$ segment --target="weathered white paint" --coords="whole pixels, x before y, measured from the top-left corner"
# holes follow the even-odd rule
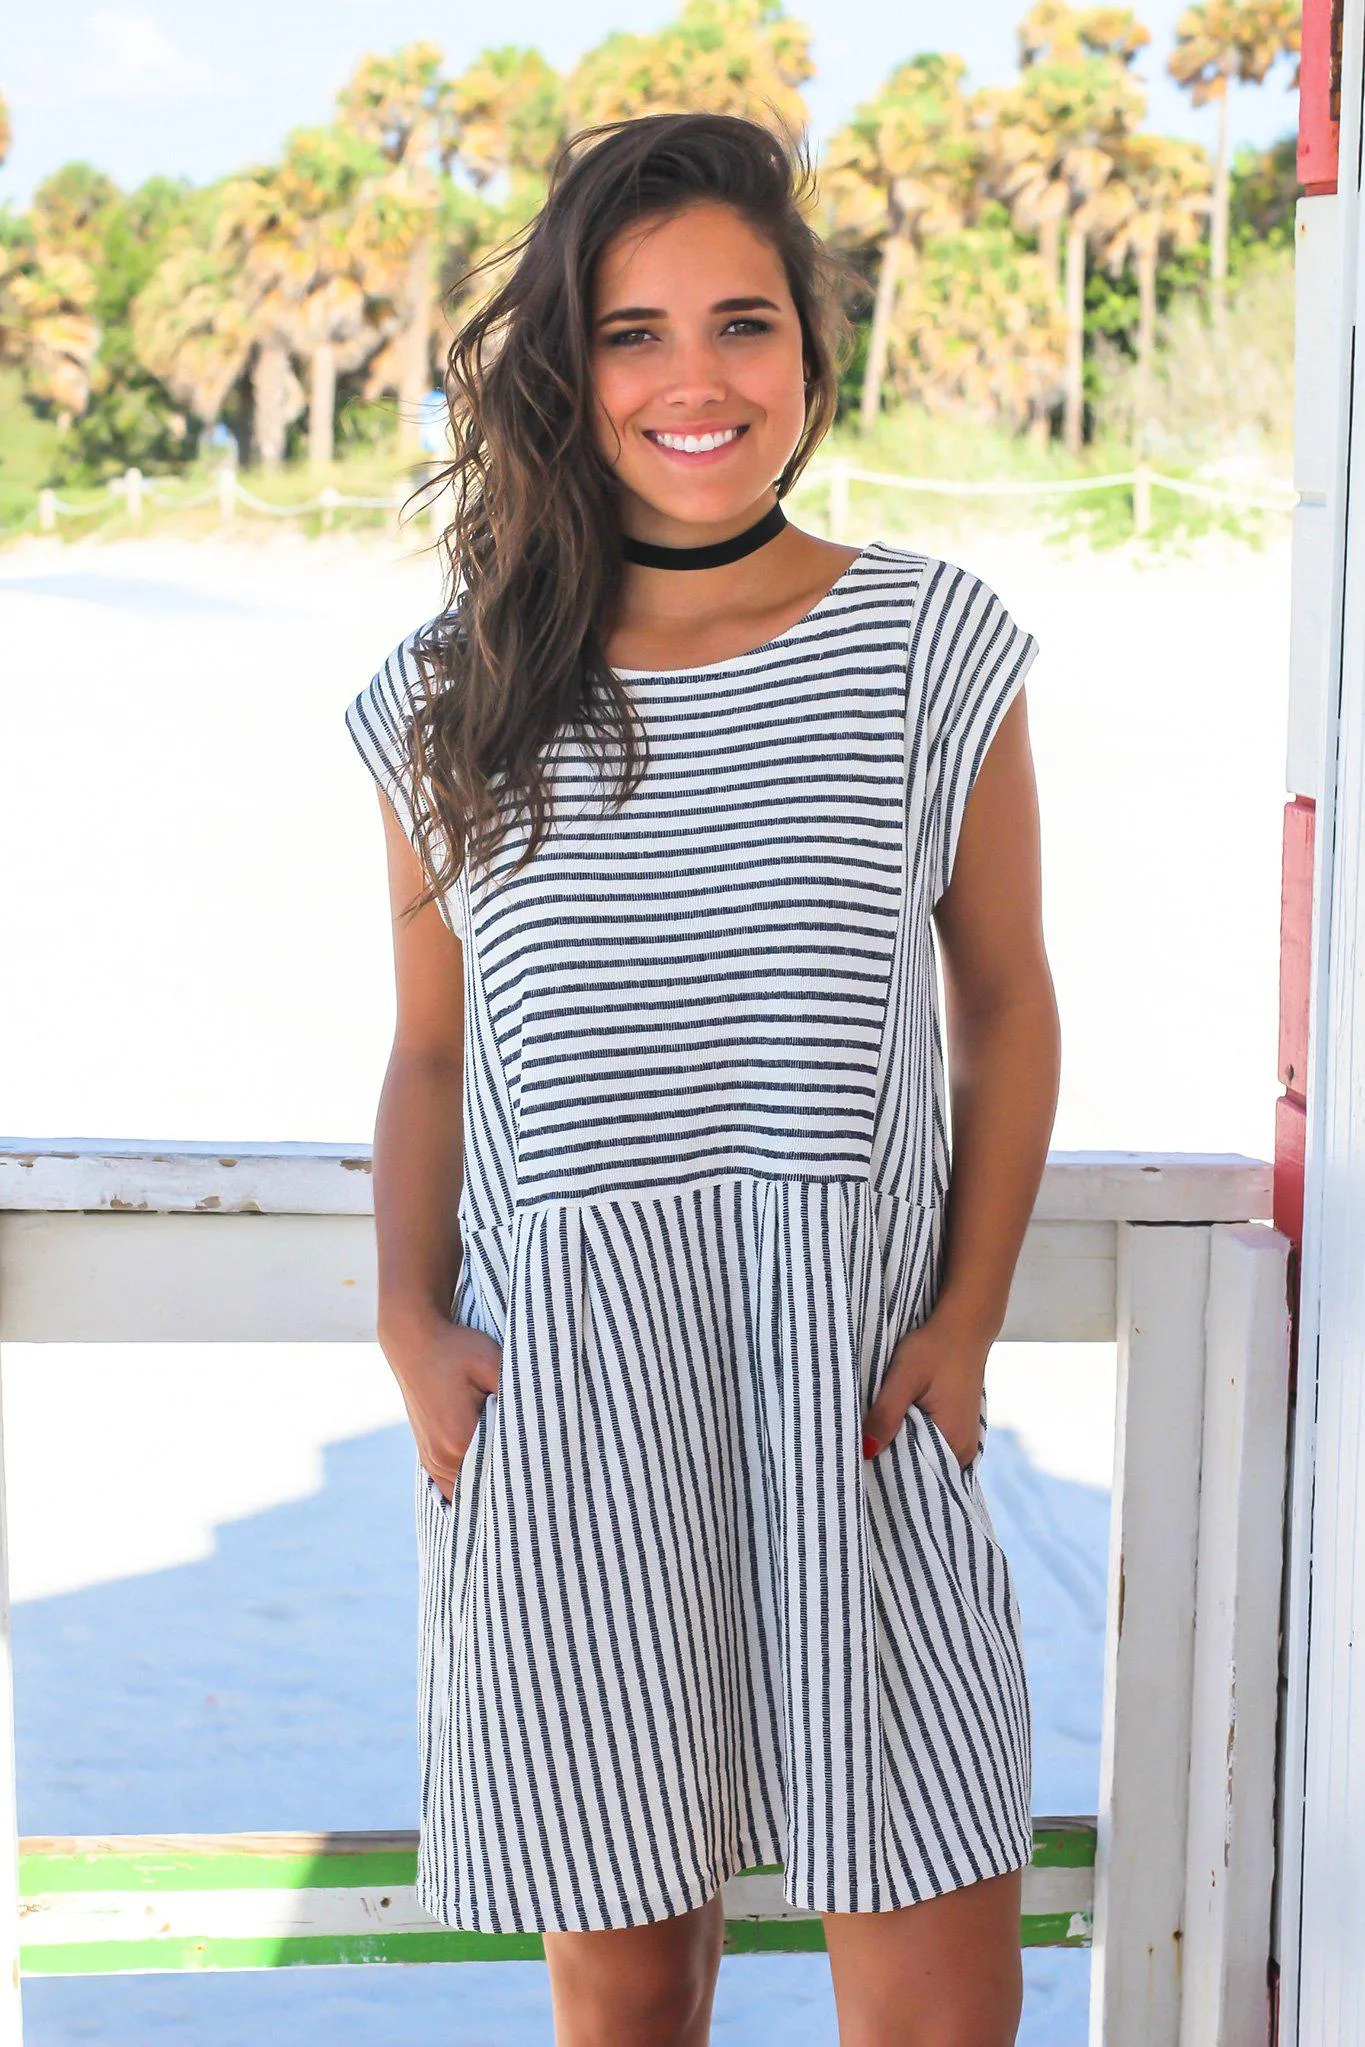
[[[1262,2043],[1268,2039],[1277,1711],[1289,1366],[1288,1239],[1263,1225],[1215,1226],[1211,1232],[1196,1591],[1185,1912],[1182,1951],[1181,2047]]]
[[[386,1933],[432,1932],[438,1924],[417,1904],[412,1885],[172,1890],[148,1893],[121,1889],[40,1893],[24,1900],[21,1917],[23,1945],[30,1948],[110,1942],[259,1939],[362,1935],[382,1928]],[[1022,1909],[1027,1915],[1064,1913],[1087,1916],[1091,1905],[1092,1871],[1085,1867],[1029,1869],[1024,1875]],[[784,1896],[779,1872],[732,1878],[722,1890],[726,1918],[785,1922],[818,1919],[822,1915],[791,1904]]]
[[[1333,521],[1327,503],[1334,473],[1338,435],[1336,334],[1340,316],[1338,236],[1340,225],[1337,195],[1301,196],[1296,207],[1295,307],[1294,480],[1302,498],[1293,518],[1291,593],[1291,644],[1285,782],[1288,792],[1318,799],[1324,704],[1326,700],[1333,554]]]
[[[1179,2047],[1180,1941],[1183,1926],[1195,1587],[1210,1239],[1209,1228],[1120,1224],[1118,1236],[1117,1310],[1118,1373],[1090,2012],[1091,2047]]]
[[[42,1140],[0,1137],[0,1211],[100,1211],[360,1215],[373,1213],[370,1146],[364,1144],[276,1143],[223,1144],[111,1140]],[[1267,1162],[1237,1154],[1177,1154],[1101,1151],[1050,1152],[1033,1214],[1038,1221],[1233,1221],[1270,1218],[1271,1170]]]
[[[1332,487],[1337,461],[1337,355],[1335,343],[1341,310],[1339,258],[1339,202],[1336,194],[1301,196],[1296,203],[1294,411],[1293,485],[1302,495],[1325,501]]]
[[[41,1212],[98,1211],[197,1214],[242,1213],[372,1215],[371,1146],[310,1143],[210,1143],[6,1138],[0,1141],[0,1211]]]
[[[1345,423],[1329,494],[1334,530],[1332,601],[1313,911],[1305,1210],[1287,1637],[1286,1763],[1279,1919],[1281,2047],[1358,2047],[1365,2037],[1365,1698],[1359,1662],[1365,1631],[1365,1091],[1365,625],[1365,366],[1359,351],[1365,328],[1365,220],[1359,185],[1365,106],[1365,0],[1345,0],[1342,51],[1338,251],[1342,320],[1323,352],[1337,374],[1337,418]]]
[[[377,1289],[373,1222],[367,1217],[291,1215],[48,1213],[0,1215],[0,1341],[40,1343],[374,1341]],[[1014,1274],[1002,1341],[1106,1342],[1114,1339],[1116,1224],[1043,1222],[1031,1224]]]
[[[0,1214],[0,1342],[261,1342],[374,1341],[376,1307],[376,1257],[373,1220],[367,1216],[122,1213]]]
[[[1291,794],[1317,799],[1319,795],[1323,707],[1325,701],[1331,601],[1333,529],[1331,515],[1321,499],[1304,499],[1294,511],[1291,560],[1290,663],[1286,729],[1285,789]]]

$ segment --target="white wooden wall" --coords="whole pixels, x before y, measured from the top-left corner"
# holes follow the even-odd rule
[[[1359,1664],[1365,1639],[1365,965],[1365,360],[1365,271],[1360,176],[1365,59],[1365,0],[1345,0],[1335,257],[1339,313],[1320,328],[1321,411],[1339,423],[1329,467],[1326,515],[1330,526],[1322,712],[1316,744],[1305,720],[1299,744],[1317,763],[1317,855],[1314,893],[1304,1235],[1286,1647],[1287,1702],[1282,1789],[1283,1831],[1279,1893],[1280,2047],[1365,2047],[1365,1686]],[[1314,352],[1305,326],[1300,350]]]

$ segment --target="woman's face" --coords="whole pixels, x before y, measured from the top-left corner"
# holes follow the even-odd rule
[[[740,530],[775,500],[774,485],[799,441],[805,420],[803,344],[799,321],[779,256],[731,207],[707,200],[623,229],[603,251],[594,280],[591,345],[598,445],[621,483],[621,527],[634,537],[674,545],[702,544]],[[703,449],[695,441],[715,436]]]

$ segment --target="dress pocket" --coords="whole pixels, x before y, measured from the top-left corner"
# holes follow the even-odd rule
[[[984,1449],[984,1438],[979,1441],[977,1450],[968,1466],[963,1467],[944,1432],[925,1409],[916,1403],[912,1403],[910,1412],[917,1416],[928,1434],[947,1473],[956,1475],[959,1480],[967,1481],[979,1465]]]
[[[445,1498],[436,1480],[422,1463],[419,1455],[417,1461],[419,1484],[425,1496],[427,1508],[443,1523],[453,1520],[465,1478],[477,1458],[485,1435],[490,1403],[498,1397],[494,1391],[485,1396],[468,1443],[454,1478],[451,1499]]]

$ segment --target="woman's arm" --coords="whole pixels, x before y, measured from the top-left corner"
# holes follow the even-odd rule
[[[401,1387],[423,1464],[448,1498],[487,1393],[497,1390],[500,1348],[492,1338],[452,1321],[450,1309],[459,1263],[458,1205],[463,1173],[463,1094],[464,1004],[461,947],[433,900],[406,921],[399,913],[424,886],[419,862],[392,805],[381,789],[392,918],[396,990],[395,1037],[378,1103],[373,1152],[374,1197],[378,1264],[377,1336]]]
[[[865,1426],[879,1447],[895,1433],[912,1401],[925,1406],[965,1466],[976,1453],[986,1356],[1003,1323],[1010,1285],[1041,1180],[1057,1104],[1060,1072],[1060,1030],[1055,994],[1043,942],[1039,811],[1022,688],[1001,720],[976,776],[963,816],[950,884],[934,911],[944,975],[953,1142],[943,1282],[930,1318],[900,1341]]]

